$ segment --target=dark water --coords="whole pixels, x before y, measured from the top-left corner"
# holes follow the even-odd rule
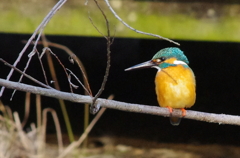
[[[220,113],[236,115],[240,115],[240,75],[239,71],[240,65],[240,43],[214,42],[186,41],[177,40],[181,45],[181,49],[185,52],[190,62],[190,66],[193,70],[196,76],[197,84],[197,99],[196,104],[190,109],[192,110],[215,113]],[[109,135],[126,136],[136,138],[140,138],[162,142],[212,143],[239,145],[240,135],[240,127],[236,126],[214,124],[184,119],[178,127],[174,127],[170,125],[168,118],[143,114],[131,113],[108,109],[94,128],[91,134],[96,136]],[[112,57],[110,75],[104,92],[101,97],[106,98],[111,94],[115,94],[115,100],[133,103],[145,104],[157,106],[157,104],[154,86],[155,69],[149,69],[129,72],[125,72],[124,69],[136,64],[150,59],[160,49],[174,45],[165,41],[149,39],[138,39],[116,38],[111,48],[112,52]],[[105,38],[61,36],[47,36],[49,41],[65,45],[71,49],[82,61],[86,68],[93,93],[96,94],[102,82],[106,64],[106,42]],[[0,34],[1,41],[0,46],[1,48],[0,57],[11,63],[17,58],[18,54],[25,45],[20,40],[27,40],[31,35],[9,34]],[[75,134],[81,134],[83,130],[83,106],[80,104],[66,102],[73,128]],[[13,101],[9,101],[12,90],[6,90],[2,99],[3,103],[11,107],[13,111],[18,111],[23,118],[24,106],[24,100],[25,94],[21,92],[17,92],[14,97]],[[55,48],[51,48],[67,68],[71,69],[80,79],[82,78],[79,70],[76,65],[72,65],[68,60],[68,55],[61,50]],[[42,97],[43,108],[51,107],[57,110],[60,118],[63,131],[66,131],[61,112],[57,100],[46,97]],[[27,73],[43,81],[42,73],[37,57],[34,57]],[[54,60],[61,87],[63,91],[69,91],[67,80],[59,64]],[[30,119],[29,123],[36,121],[34,94],[32,99]],[[1,72],[0,77],[5,78],[10,69],[0,63]],[[23,59],[18,66],[22,70],[26,63],[27,55],[31,50],[29,48]],[[53,122],[49,118],[49,124],[51,125],[48,129],[50,133],[54,131]],[[50,82],[51,78],[47,69],[48,67],[44,56],[43,61]],[[15,73],[12,80],[17,80],[19,74]],[[75,90],[76,93],[83,94],[83,89]],[[24,83],[32,83],[28,79],[24,79]],[[42,47],[40,45],[38,51],[41,52]]]

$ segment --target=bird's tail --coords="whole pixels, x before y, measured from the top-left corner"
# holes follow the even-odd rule
[[[181,118],[177,117],[170,117],[170,123],[174,126],[178,126],[180,124],[181,120]]]

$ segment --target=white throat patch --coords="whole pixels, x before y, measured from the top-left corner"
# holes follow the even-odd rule
[[[180,64],[187,65],[185,62],[177,60],[176,60],[172,63],[175,64],[179,65]]]
[[[161,71],[161,68],[157,66],[152,66],[152,68],[155,68],[159,70],[157,71]]]

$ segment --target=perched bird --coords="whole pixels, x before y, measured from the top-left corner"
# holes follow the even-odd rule
[[[195,93],[196,86],[195,77],[193,72],[189,66],[188,67],[189,62],[187,58],[184,54],[179,48],[172,47],[162,49],[155,54],[151,60],[131,67],[124,70],[126,71],[144,68],[154,68],[158,69],[155,80],[155,88],[158,102],[161,107],[165,107],[169,109],[170,115],[170,121],[172,125],[179,125],[181,118],[171,117],[172,113],[172,109],[182,109],[182,116],[186,116],[186,112],[184,108],[189,108],[194,105],[196,98],[196,91]]]

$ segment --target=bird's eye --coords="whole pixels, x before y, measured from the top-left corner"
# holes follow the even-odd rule
[[[153,62],[158,63],[160,63],[166,60],[166,57],[159,57],[161,58],[157,58],[153,60]]]
[[[166,57],[161,57],[159,58],[161,61],[165,61],[166,59]]]

